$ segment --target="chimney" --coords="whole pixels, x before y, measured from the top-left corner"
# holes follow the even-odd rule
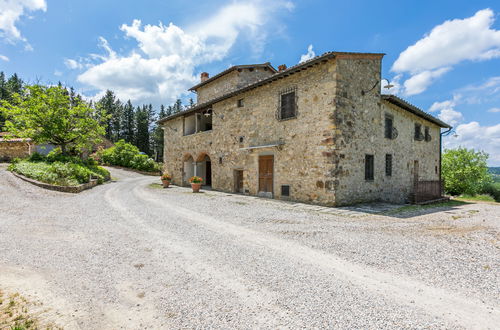
[[[206,72],[202,72],[201,75],[201,82],[203,82],[209,79],[209,74]]]
[[[287,68],[286,64],[283,64],[278,66],[278,71],[280,72],[286,70]]]

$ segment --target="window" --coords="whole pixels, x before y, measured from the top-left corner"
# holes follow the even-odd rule
[[[243,99],[239,99],[237,102],[237,107],[244,107],[244,101]]]
[[[417,123],[415,124],[414,139],[418,141],[422,141],[423,139],[422,129],[421,124],[417,124]]]
[[[385,172],[386,176],[392,176],[392,154],[386,154],[385,157]]]
[[[290,92],[284,93],[281,96],[280,100],[279,119],[284,120],[284,119],[288,119],[296,117],[296,94],[295,90]]]
[[[290,186],[288,185],[282,185],[281,188],[281,196],[285,197],[289,197],[290,195]]]
[[[374,179],[374,156],[372,155],[365,155],[365,180],[369,181],[373,181]]]
[[[392,139],[393,139],[393,117],[389,115],[386,115],[385,118],[385,138]]]
[[[427,142],[431,141],[431,136],[429,132],[429,127],[425,127],[425,135],[424,133],[425,137],[425,141]]]

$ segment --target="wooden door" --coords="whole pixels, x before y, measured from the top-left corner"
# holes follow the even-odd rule
[[[414,181],[415,183],[418,182],[419,178],[419,162],[418,160],[414,160]]]
[[[259,192],[268,193],[273,194],[273,174],[274,156],[270,155],[271,156],[259,156]]]
[[[243,171],[241,170],[235,170],[235,192],[239,193],[243,193],[244,192],[243,183]]]

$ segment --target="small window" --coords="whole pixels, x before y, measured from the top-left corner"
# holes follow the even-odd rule
[[[237,107],[244,107],[244,101],[243,99],[239,99],[237,102]]]
[[[425,141],[427,142],[431,141],[431,136],[429,131],[429,127],[425,127],[424,133],[425,135]]]
[[[393,117],[388,115],[386,115],[385,118],[385,138],[392,139],[393,139]]]
[[[289,197],[290,195],[290,186],[288,185],[282,185],[281,188],[281,196],[285,197]]]
[[[239,143],[243,143],[244,142],[244,138],[245,137],[241,136],[239,138]]]
[[[374,156],[372,155],[365,155],[365,180],[369,181],[373,181],[374,179]]]
[[[392,176],[392,154],[386,154],[385,159],[385,172],[386,176]]]
[[[415,126],[414,137],[415,140],[419,141],[423,140],[422,136],[423,137],[421,124],[417,124],[416,122]]]
[[[296,117],[296,94],[294,90],[293,92],[289,92],[281,95],[280,112],[280,119],[287,119]]]
[[[223,157],[219,157],[219,164],[222,164],[223,162]]]

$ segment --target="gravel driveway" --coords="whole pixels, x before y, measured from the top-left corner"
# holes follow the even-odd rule
[[[262,328],[459,328],[495,329],[500,323],[500,207],[492,204],[469,204],[452,208],[431,209],[421,213],[394,213],[390,215],[356,214],[329,214],[288,203],[209,191],[194,195],[184,188],[157,189],[158,178],[110,168],[115,181],[75,195],[44,190],[16,178],[0,166],[0,288],[18,292],[43,303],[44,315],[67,329]]]

